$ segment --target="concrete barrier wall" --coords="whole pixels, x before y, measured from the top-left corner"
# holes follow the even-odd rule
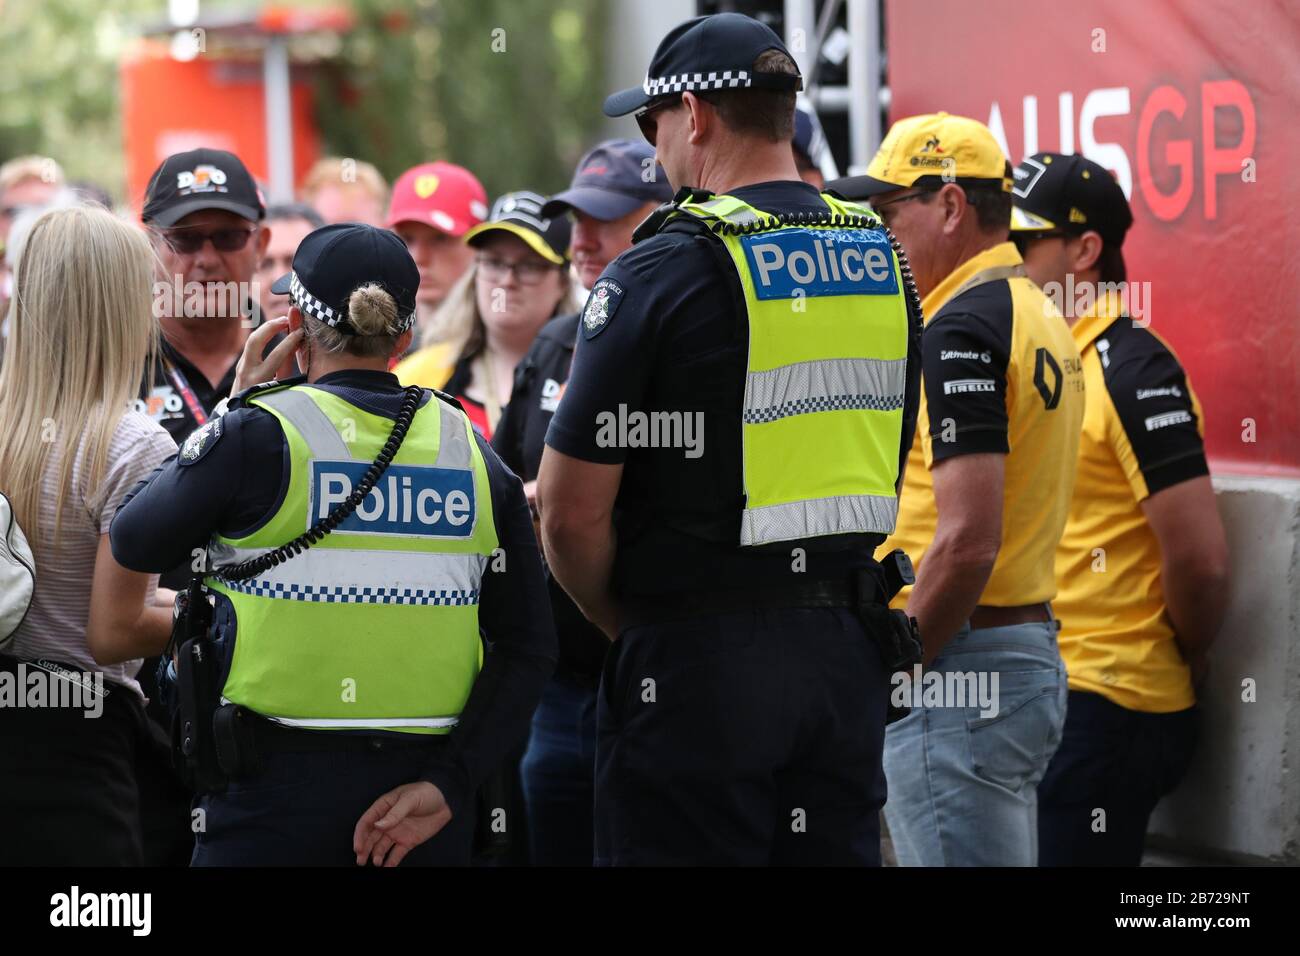
[[[1210,673],[1202,695],[1202,738],[1192,768],[1180,787],[1159,806],[1149,829],[1153,843],[1199,859],[1300,864],[1300,484],[1298,480],[1226,476],[1214,479],[1219,508],[1227,529],[1232,568],[1231,601],[1225,625],[1212,652]]]

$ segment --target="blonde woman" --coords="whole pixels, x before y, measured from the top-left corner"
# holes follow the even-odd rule
[[[525,357],[542,326],[554,316],[578,311],[568,267],[569,224],[568,217],[542,218],[544,198],[534,193],[522,191],[507,194],[495,202],[488,220],[466,232],[465,241],[477,251],[471,268],[453,287],[431,322],[430,344],[402,361],[394,370],[403,383],[439,388],[458,398],[475,427],[489,440],[511,395],[515,367]]]
[[[26,699],[4,701],[0,719],[0,863],[54,865],[129,865],[141,862],[141,837],[134,760],[144,729],[143,698],[135,678],[143,657],[159,653],[169,635],[171,610],[155,604],[156,576],[124,570],[112,557],[107,531],[115,512],[130,490],[176,450],[167,433],[143,414],[130,410],[157,327],[151,313],[152,251],[143,233],[100,208],[81,206],[50,211],[34,222],[17,265],[9,321],[9,342],[0,371],[0,488],[10,499],[36,559],[36,588],[30,609],[0,661],[0,680]]]

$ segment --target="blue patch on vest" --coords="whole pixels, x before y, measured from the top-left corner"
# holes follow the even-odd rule
[[[471,471],[420,466],[392,464],[362,503],[334,532],[450,538],[469,538],[473,532],[476,515],[473,475]],[[330,460],[312,460],[310,464],[309,526],[314,525],[347,499],[370,466],[369,462]]]
[[[742,237],[740,241],[745,252],[756,295],[759,300],[788,299],[799,296],[878,295],[897,294],[899,290],[894,270],[890,245],[883,231],[869,229],[823,230],[792,228],[769,233]]]

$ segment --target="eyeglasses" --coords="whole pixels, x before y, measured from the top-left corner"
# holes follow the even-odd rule
[[[923,190],[880,202],[873,199],[870,203],[871,209],[876,212],[887,225],[892,214],[887,212],[891,207],[908,201],[920,199],[933,194],[934,190]]]
[[[673,95],[662,99],[656,103],[652,103],[636,113],[634,117],[643,136],[651,146],[656,146],[657,128],[657,120],[653,119],[653,114],[679,104],[681,100],[680,95]]]
[[[217,252],[233,252],[241,250],[246,246],[255,229],[232,228],[218,230],[208,233],[185,228],[159,230],[162,237],[175,252],[184,255],[191,255],[201,250],[209,239]]]
[[[530,260],[524,260],[512,263],[492,256],[478,256],[476,259],[477,267],[481,276],[489,281],[502,281],[508,273],[513,273],[521,285],[534,285],[540,283],[551,272],[558,268],[546,263]]]

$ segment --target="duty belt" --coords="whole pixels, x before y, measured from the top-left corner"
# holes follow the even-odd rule
[[[631,598],[622,603],[623,626],[630,627],[662,623],[691,618],[758,610],[813,608],[857,607],[861,605],[885,605],[888,601],[883,586],[869,571],[864,571],[854,580],[823,580],[751,589],[686,592],[650,597]]]

